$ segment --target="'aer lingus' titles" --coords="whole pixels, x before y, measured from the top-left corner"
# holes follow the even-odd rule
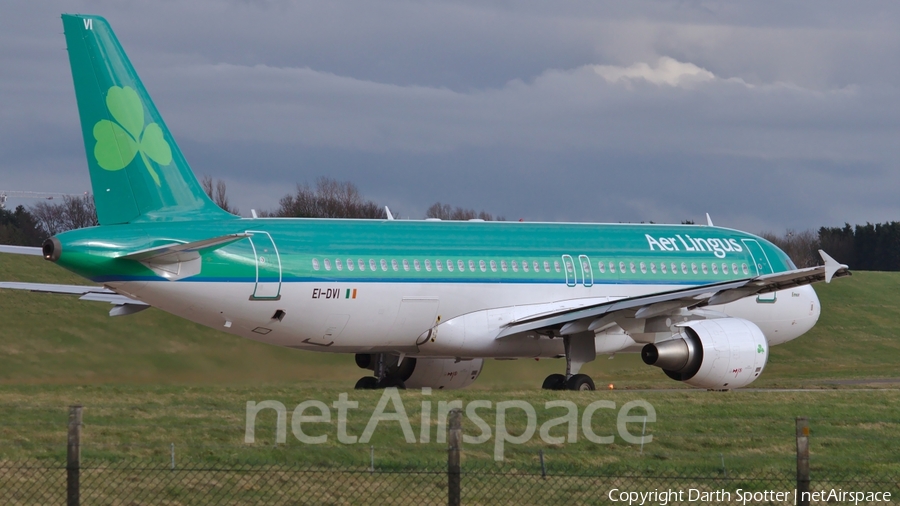
[[[649,246],[651,251],[656,251],[657,247],[661,251],[712,252],[718,258],[725,258],[727,252],[732,252],[741,253],[743,249],[736,239],[708,238],[693,238],[688,235],[677,234],[673,237],[665,237],[655,238],[648,234],[645,234]]]

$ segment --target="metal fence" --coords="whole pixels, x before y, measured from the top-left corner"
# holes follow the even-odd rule
[[[448,469],[397,469],[372,471],[364,467],[298,467],[286,464],[244,464],[221,466],[188,463],[173,469],[159,463],[132,459],[118,462],[84,462],[80,470],[80,505],[144,504],[195,505],[297,504],[324,505],[388,504],[413,505],[448,504]],[[666,502],[659,496],[645,504],[700,502],[705,503],[739,503],[738,492],[757,495],[750,503],[794,504],[795,475],[792,471],[748,473],[735,476],[686,474],[677,471],[618,474],[606,474],[602,468],[591,474],[549,470],[545,473],[510,470],[499,471],[489,464],[464,465],[460,474],[460,503],[467,505],[539,505],[609,504],[614,499],[627,501],[626,493],[655,491],[682,493]],[[61,462],[0,462],[0,503],[7,505],[67,504],[67,468]],[[812,490],[871,491],[893,492],[891,500],[896,501],[900,487],[897,476],[867,476],[834,473],[827,475],[814,475]],[[785,500],[779,502],[774,495],[764,496],[767,490],[789,493]]]
[[[70,413],[65,459],[49,455],[40,459],[0,460],[0,505],[62,504],[75,505],[127,505],[157,504],[180,505],[296,504],[334,505],[381,504],[413,505],[442,504],[459,505],[521,505],[724,503],[744,504],[893,503],[900,499],[900,476],[895,472],[860,472],[815,464],[810,472],[807,420],[799,418],[796,424],[796,458],[782,460],[775,468],[743,465],[726,468],[725,464],[698,469],[679,469],[667,463],[656,466],[627,467],[618,462],[586,466],[578,456],[549,452],[522,453],[503,463],[465,453],[461,440],[461,413],[451,412],[446,448],[420,462],[392,459],[376,463],[374,446],[369,457],[353,464],[330,460],[328,452],[318,456],[313,463],[288,457],[278,461],[246,461],[237,447],[221,448],[203,455],[192,454],[176,459],[174,447],[151,458],[87,447],[89,457],[82,459],[81,407],[73,407]],[[806,489],[819,494],[808,501],[794,495]],[[881,496],[847,496],[840,493],[877,493]]]

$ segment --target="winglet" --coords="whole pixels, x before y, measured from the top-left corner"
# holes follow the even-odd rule
[[[714,226],[710,216],[709,213],[706,213],[707,225],[707,226],[712,227]]]
[[[386,215],[388,220],[394,220],[394,217],[388,207],[389,206],[385,206]]]
[[[834,259],[822,250],[818,250],[818,251],[824,262],[825,272],[825,279],[826,283],[830,283],[830,282],[833,277],[839,270],[844,269],[848,269],[848,266],[844,264],[841,264]]]

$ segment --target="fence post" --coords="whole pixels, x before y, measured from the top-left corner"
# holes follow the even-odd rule
[[[462,417],[462,409],[455,408],[450,411],[449,415],[448,444],[448,506],[459,506],[461,501],[460,488],[460,449],[462,437],[462,431],[461,427]]]
[[[797,505],[802,506],[809,506],[809,497],[808,495],[810,482],[809,465],[809,443],[808,438],[809,434],[808,417],[796,417],[796,424],[797,467]]]
[[[69,408],[67,447],[67,506],[79,506],[80,502],[80,469],[81,459],[80,444],[82,424],[82,411],[83,407],[80,405],[74,405]]]

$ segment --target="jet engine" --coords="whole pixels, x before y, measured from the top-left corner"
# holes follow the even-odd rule
[[[762,373],[768,358],[768,343],[761,330],[752,322],[737,318],[690,321],[680,325],[680,330],[672,339],[644,346],[641,353],[643,362],[662,368],[669,377],[695,387],[711,389],[728,389],[744,387],[752,382]]]

